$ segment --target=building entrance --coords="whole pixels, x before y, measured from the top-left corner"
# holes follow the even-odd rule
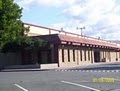
[[[100,51],[96,50],[95,52],[94,50],[94,62],[97,62],[95,63],[100,62]]]

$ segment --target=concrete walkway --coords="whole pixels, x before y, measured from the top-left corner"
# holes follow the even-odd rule
[[[113,62],[111,63],[99,63],[87,65],[85,66],[86,65],[82,66],[70,67],[66,67],[62,68],[64,67],[50,68],[43,68],[45,69],[37,68],[31,68],[25,69],[27,68],[19,69],[1,69],[0,72],[16,72],[29,71],[49,71],[62,70],[69,70],[73,69],[71,70],[76,69],[80,70],[81,69],[82,70],[94,68],[100,68],[98,67],[104,66],[108,67],[109,65],[109,68],[113,66],[118,67],[119,66],[120,68],[120,62]],[[104,67],[102,67],[102,68],[103,68]]]
[[[44,69],[37,68],[33,69],[1,69],[0,72],[16,72],[29,71],[46,71],[55,70],[55,68],[53,69]],[[56,69],[57,69],[57,68],[56,67]]]

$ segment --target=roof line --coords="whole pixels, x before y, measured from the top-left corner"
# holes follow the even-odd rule
[[[100,40],[105,42],[109,42],[114,44],[118,44],[116,43],[114,43],[110,41],[102,39],[94,38],[95,37],[86,36],[82,35],[82,36],[79,34],[69,32],[63,31],[57,29],[46,27],[42,26],[29,23],[23,22],[23,24],[24,24],[37,27],[46,29],[51,30],[57,31],[60,32],[64,32],[65,33],[74,35],[83,37],[88,38],[95,39],[96,40]]]

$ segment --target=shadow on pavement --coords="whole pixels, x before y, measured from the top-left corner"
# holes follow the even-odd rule
[[[82,68],[72,68],[69,70],[120,70],[120,62],[119,64],[115,63],[113,64],[106,64],[100,65],[90,66]]]
[[[96,67],[92,68],[82,68],[78,70],[120,70],[120,67]],[[76,70],[77,70],[77,69],[76,68]]]

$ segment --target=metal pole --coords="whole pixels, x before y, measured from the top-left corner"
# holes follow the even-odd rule
[[[86,28],[84,27],[78,28],[77,26],[77,30],[80,29],[81,31],[81,37],[82,35],[82,30]]]

